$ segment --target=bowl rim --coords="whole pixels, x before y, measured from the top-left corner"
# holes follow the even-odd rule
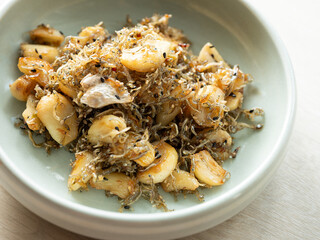
[[[284,44],[278,34],[268,22],[264,18],[260,13],[244,0],[238,0],[256,19],[264,28],[264,29],[270,37],[278,53],[284,68],[285,77],[288,87],[288,96],[287,94],[288,107],[285,113],[284,127],[280,133],[274,148],[265,159],[265,161],[258,167],[256,171],[250,174],[248,178],[238,185],[217,197],[206,202],[189,207],[185,209],[180,209],[169,212],[143,213],[122,213],[93,208],[61,198],[54,194],[48,191],[39,189],[36,184],[27,177],[20,169],[16,168],[0,145],[0,160],[9,171],[24,184],[23,188],[27,188],[37,195],[40,196],[50,204],[78,213],[100,219],[131,223],[142,223],[175,220],[197,215],[219,207],[220,206],[231,203],[246,193],[248,189],[252,188],[257,181],[271,169],[274,164],[281,161],[280,157],[291,135],[294,123],[296,108],[296,84],[292,64]],[[17,0],[10,0],[0,8],[0,21],[4,15]]]

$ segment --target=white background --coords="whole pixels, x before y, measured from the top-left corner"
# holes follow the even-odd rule
[[[295,127],[292,138],[290,142],[288,154],[273,180],[259,197],[242,212],[225,222],[205,232],[184,238],[183,240],[234,239],[320,239],[320,121],[320,0],[245,0],[251,5],[276,29],[286,45],[294,67],[297,82],[298,96],[298,108]],[[39,239],[79,240],[88,238],[80,236],[59,228],[41,219],[23,207],[0,187],[0,239],[18,240]],[[6,0],[0,0],[0,5],[5,4]]]

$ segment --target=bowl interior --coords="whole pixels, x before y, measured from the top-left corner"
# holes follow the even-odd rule
[[[0,26],[1,37],[0,42],[0,68],[1,72],[0,91],[2,98],[0,102],[2,131],[0,138],[1,147],[10,159],[10,168],[20,172],[18,177],[34,184],[37,189],[45,193],[49,192],[64,200],[94,208],[117,212],[120,205],[115,197],[106,198],[103,191],[91,190],[87,192],[76,192],[70,193],[67,188],[67,178],[71,169],[70,161],[74,157],[65,151],[54,151],[51,155],[47,155],[44,149],[37,149],[33,147],[27,136],[23,135],[20,130],[14,127],[15,118],[21,114],[25,107],[25,103],[16,100],[11,96],[8,85],[21,75],[17,67],[17,61],[19,54],[19,44],[24,41],[28,41],[28,31],[41,23],[47,23],[61,31],[66,35],[76,34],[82,27],[96,24],[102,20],[109,32],[119,29],[124,25],[127,13],[136,21],[146,16],[150,16],[154,13],[169,13],[173,15],[170,21],[172,25],[183,30],[193,44],[192,49],[196,54],[206,42],[211,42],[217,47],[223,57],[231,64],[238,64],[244,72],[251,73],[254,78],[254,82],[246,87],[244,106],[248,108],[259,106],[265,110],[265,127],[260,131],[245,130],[235,136],[235,146],[242,146],[236,159],[227,160],[223,166],[231,173],[231,179],[223,186],[200,191],[205,194],[205,201],[212,201],[242,183],[263,164],[278,143],[279,134],[285,127],[285,119],[288,107],[288,98],[289,90],[283,65],[277,49],[268,33],[257,19],[241,2],[219,0],[211,1],[207,0],[195,1],[171,1],[167,0],[157,1],[144,0],[134,1],[125,0],[111,1],[94,0],[88,1],[80,0],[62,1],[64,0],[44,1],[29,0],[13,2],[7,12],[1,17]],[[179,201],[175,201],[172,195],[163,193],[169,208],[177,210],[201,204],[193,194],[185,199],[180,195]],[[144,199],[134,204],[134,214],[159,212]]]

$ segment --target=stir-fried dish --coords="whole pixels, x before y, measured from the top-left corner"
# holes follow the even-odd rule
[[[229,178],[229,174],[221,165],[226,159],[236,157],[239,148],[234,148],[231,135],[244,128],[261,129],[261,124],[250,124],[239,121],[239,117],[243,116],[250,120],[264,113],[260,108],[242,109],[244,86],[251,81],[251,77],[240,70],[238,65],[231,66],[222,57],[212,43],[206,43],[198,55],[193,55],[189,49],[190,43],[181,31],[168,25],[169,15],[155,15],[150,18],[145,18],[135,26],[129,18],[125,27],[111,35],[101,24],[83,28],[77,36],[64,37],[63,33],[47,25],[42,24],[30,32],[31,43],[22,43],[18,67],[23,75],[10,85],[11,94],[17,99],[26,102],[26,108],[22,114],[20,126],[27,134],[35,147],[42,147],[49,151],[53,148],[65,147],[75,155],[68,181],[69,191],[85,190],[89,187],[104,190],[107,196],[117,195],[121,203],[121,209],[129,209],[131,205],[141,197],[149,200],[153,206],[167,210],[165,201],[158,191],[160,186],[164,191],[174,193],[194,193],[201,199],[198,188],[209,188],[221,185]]]

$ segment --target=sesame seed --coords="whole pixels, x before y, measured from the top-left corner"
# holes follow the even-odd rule
[[[161,157],[161,153],[160,155],[159,151],[156,151],[155,155],[155,159],[157,159]]]
[[[229,95],[229,96],[233,97],[237,97],[236,96],[232,91]]]

